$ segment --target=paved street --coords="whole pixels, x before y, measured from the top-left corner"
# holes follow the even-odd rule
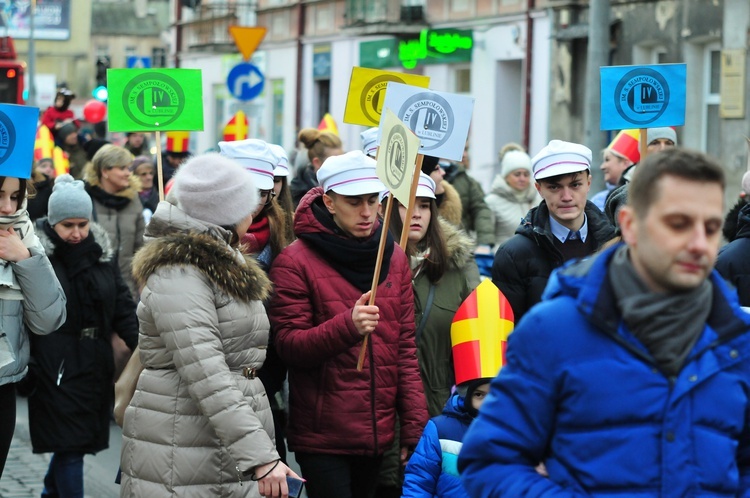
[[[26,399],[18,396],[17,424],[14,437],[2,479],[0,479],[0,498],[37,498],[41,496],[43,478],[46,472],[50,454],[32,454],[28,424],[28,413]],[[119,498],[119,486],[113,482],[118,468],[121,442],[120,428],[112,422],[110,430],[110,448],[95,455],[87,455],[84,460],[84,474],[85,482],[84,489],[86,498]]]
[[[0,480],[0,498],[40,498],[43,487],[42,482],[47,469],[50,454],[32,454],[28,424],[27,398],[18,397],[17,423],[13,440],[3,476]],[[95,455],[87,455],[84,460],[84,474],[85,482],[84,489],[86,498],[119,498],[119,486],[113,482],[119,465],[121,442],[121,429],[112,422],[110,429],[110,448]],[[290,454],[290,466],[299,473],[299,467],[293,459],[293,454]]]

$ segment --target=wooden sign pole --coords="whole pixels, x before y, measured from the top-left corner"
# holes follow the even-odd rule
[[[157,170],[158,183],[159,197],[160,202],[164,200],[164,184],[163,173],[162,160],[161,139],[161,135],[160,131],[155,131],[156,148]]]
[[[639,163],[642,163],[645,159],[648,153],[647,130],[646,128],[641,128],[640,131],[639,149],[640,155]]]
[[[393,203],[393,196],[389,191],[387,205],[383,221],[375,268],[371,288],[371,293],[368,305],[374,305],[384,253],[386,243],[388,235],[389,224]],[[367,348],[369,333],[365,335],[359,354],[357,365],[357,371],[362,371],[365,355]]]

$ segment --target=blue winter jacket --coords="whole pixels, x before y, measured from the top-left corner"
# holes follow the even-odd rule
[[[457,459],[464,437],[473,418],[464,408],[464,399],[457,394],[453,394],[448,400],[442,414],[430,420],[426,426],[416,449],[410,458],[405,473],[402,498],[427,497],[464,498],[468,496],[462,485],[457,468]]]
[[[750,433],[747,422],[750,409],[750,316],[739,309],[736,296],[715,271],[710,278],[714,291],[712,309],[702,333],[678,377],[666,378],[644,346],[628,331],[619,316],[606,269],[617,246],[595,258],[564,268],[550,283],[549,296],[522,319],[509,339],[506,365],[491,384],[490,392],[465,438],[458,465],[466,489],[471,497],[702,497],[750,497]],[[540,462],[545,462],[550,478],[542,477],[533,469]]]

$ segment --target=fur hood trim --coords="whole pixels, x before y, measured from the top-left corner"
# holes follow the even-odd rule
[[[139,177],[133,174],[131,174],[129,178],[129,186],[123,190],[112,195],[120,197],[124,197],[132,200],[138,197],[138,194],[142,187]],[[87,162],[83,175],[85,182],[92,186],[96,186],[102,188],[101,182],[94,169],[92,162]]]
[[[133,261],[133,274],[139,286],[144,286],[149,276],[161,268],[171,266],[194,266],[221,291],[243,302],[266,299],[270,295],[271,285],[270,281],[257,262],[250,258],[244,258],[244,263],[238,259],[239,253],[232,249],[225,243],[208,234],[188,232],[190,233],[174,233],[157,238],[149,242],[135,254]]]
[[[93,235],[96,242],[102,249],[102,255],[98,261],[105,263],[113,260],[115,256],[115,252],[106,229],[97,223],[92,221],[90,224],[90,235]],[[54,254],[55,245],[43,229],[43,225],[48,220],[46,218],[38,220],[35,232],[48,258]]]
[[[464,230],[458,228],[448,221],[440,217],[439,220],[441,229],[443,232],[446,244],[447,253],[449,262],[458,269],[462,269],[470,258],[473,258],[475,243]]]
[[[446,220],[457,227],[460,227],[462,223],[462,204],[460,196],[457,190],[451,184],[444,180],[442,183],[445,189],[443,200],[439,208],[440,215]]]

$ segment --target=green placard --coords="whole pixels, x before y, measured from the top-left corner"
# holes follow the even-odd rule
[[[107,77],[109,95],[108,106],[108,127],[111,132],[151,131],[203,131],[203,111],[201,71],[196,69],[108,69]]]

